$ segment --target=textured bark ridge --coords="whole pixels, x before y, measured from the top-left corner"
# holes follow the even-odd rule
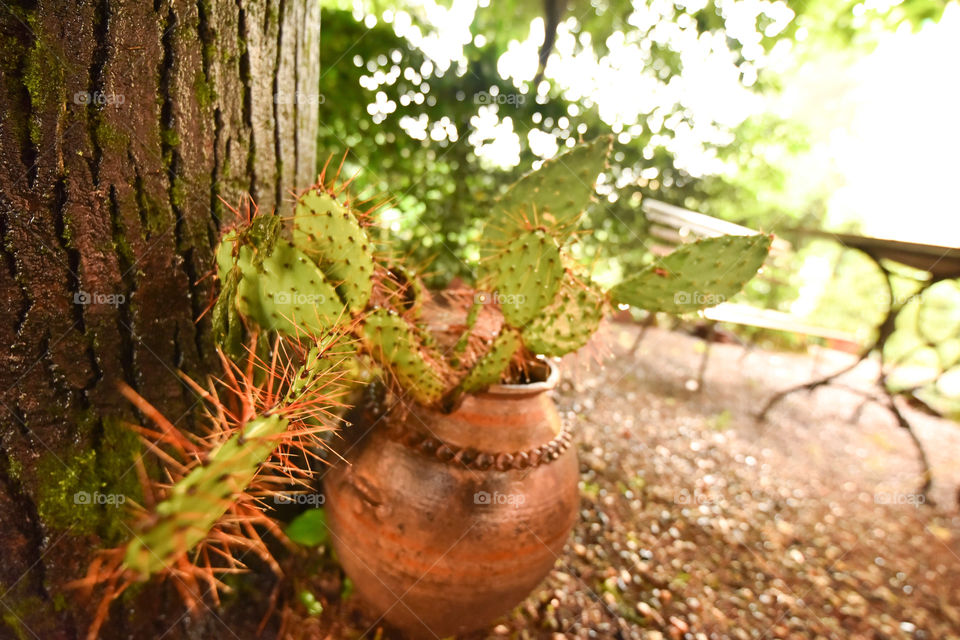
[[[5,2],[0,9],[0,328],[0,520],[0,599],[0,637],[74,638],[83,629],[89,614],[62,585],[82,572],[95,544],[125,535],[121,508],[109,503],[109,494],[137,492],[132,462],[139,448],[119,421],[136,418],[116,391],[116,380],[124,381],[175,420],[190,421],[193,397],[175,375],[177,369],[202,376],[214,357],[205,320],[194,322],[210,300],[212,247],[226,213],[218,197],[232,203],[248,191],[262,208],[287,207],[288,189],[314,181],[319,65],[319,3],[303,0],[263,3],[244,0],[53,2]],[[109,636],[156,637],[175,624],[182,613],[165,591],[137,597],[137,615],[129,614],[131,603],[118,605]],[[185,635],[183,623],[168,637]]]

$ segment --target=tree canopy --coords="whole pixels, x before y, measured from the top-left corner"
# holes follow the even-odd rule
[[[611,165],[598,186],[599,201],[593,208],[579,252],[618,271],[645,260],[644,220],[638,209],[643,197],[651,197],[771,231],[786,221],[816,224],[823,214],[823,203],[814,198],[786,211],[772,194],[783,187],[782,169],[767,160],[771,148],[788,153],[804,148],[804,133],[800,125],[769,115],[758,116],[707,108],[713,103],[740,102],[780,89],[785,58],[793,62],[822,47],[869,48],[875,32],[940,18],[945,4],[934,0],[909,0],[899,3],[806,0],[742,2],[694,1],[523,2],[482,0],[477,4],[464,2],[386,3],[373,1],[335,4],[324,10],[319,145],[321,156],[349,153],[345,170],[357,174],[356,187],[366,197],[391,198],[383,213],[393,247],[422,261],[435,283],[470,274],[476,239],[494,196],[508,184],[562,147],[612,131],[617,137]]]

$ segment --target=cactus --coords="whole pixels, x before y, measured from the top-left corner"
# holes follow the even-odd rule
[[[578,349],[585,345],[598,327],[606,305],[603,294],[596,288],[580,280],[571,273],[566,273],[556,299],[532,322],[523,329],[522,336],[525,346],[533,352],[548,356],[560,356]]]
[[[381,280],[386,296],[391,298],[390,303],[399,311],[414,318],[418,317],[424,301],[424,290],[423,285],[412,270],[400,264],[390,263],[387,267],[387,276]]]
[[[522,177],[508,189],[498,201],[492,219],[485,232],[492,242],[498,242],[525,228],[545,227],[562,242],[575,229],[590,203],[598,175],[603,170],[612,142],[612,136],[602,136],[588,143],[579,145],[570,150],[544,162],[540,168]]]
[[[445,369],[441,359],[428,351],[414,329],[399,315],[386,309],[378,309],[368,316],[363,325],[363,332],[370,352],[377,359],[389,367],[400,384],[419,402],[426,404],[436,403],[447,389]]]
[[[508,366],[513,355],[518,349],[521,343],[520,336],[514,329],[506,328],[498,334],[491,344],[490,348],[470,370],[460,385],[460,390],[469,393],[478,391],[500,381],[501,376]]]
[[[327,334],[306,352],[299,342],[275,342],[269,366],[255,359],[256,343],[249,346],[244,366],[224,359],[223,381],[211,382],[209,390],[183,375],[184,380],[206,401],[207,434],[202,438],[180,431],[131,388],[121,385],[121,391],[157,428],[135,427],[148,449],[155,453],[167,476],[162,483],[150,483],[141,461],[137,461],[147,505],[131,528],[137,533],[126,544],[99,552],[84,578],[71,584],[87,592],[99,584],[106,587],[86,638],[93,640],[106,618],[110,602],[133,584],[155,576],[176,578],[173,582],[191,611],[208,595],[217,601],[219,590],[224,588],[217,575],[242,570],[241,553],[255,553],[277,573],[281,570],[257,530],[279,534],[277,525],[264,511],[263,499],[292,483],[308,486],[314,472],[288,463],[292,453],[314,456],[310,449],[321,431],[332,429],[328,415],[338,407],[347,388],[339,373],[341,356],[337,349],[342,334]]]
[[[238,308],[244,316],[254,320],[262,329],[293,335],[304,333],[310,335],[322,334],[337,324],[345,309],[336,291],[327,281],[322,271],[301,251],[287,242],[280,240],[270,256],[263,259],[258,269],[245,247],[240,247],[237,263],[240,269],[241,277],[237,292]]]
[[[371,296],[374,261],[369,239],[358,218],[351,209],[338,201],[320,185],[306,191],[297,200],[293,222],[293,243],[316,263],[327,277],[336,287],[351,311],[358,312],[365,308]]]
[[[257,417],[248,422],[241,432],[234,435],[210,454],[207,464],[195,467],[185,478],[173,485],[167,498],[156,506],[157,523],[141,532],[131,540],[126,549],[123,565],[137,573],[137,577],[142,580],[174,564],[179,555],[194,548],[205,539],[215,524],[230,508],[233,496],[246,490],[265,461],[272,453],[279,442],[278,437],[286,431],[289,422],[277,415]]]
[[[686,246],[605,292],[581,275],[565,250],[593,196],[595,180],[602,170],[613,139],[604,136],[558,156],[515,182],[497,202],[481,240],[482,285],[493,294],[477,296],[467,312],[466,329],[446,354],[441,354],[430,334],[415,325],[424,296],[418,279],[397,263],[378,263],[370,246],[365,219],[337,197],[345,187],[324,186],[324,178],[298,198],[292,231],[294,247],[280,238],[275,216],[261,222],[256,216],[225,237],[217,256],[224,297],[213,311],[217,338],[235,343],[239,334],[237,312],[265,330],[312,335],[349,320],[362,351],[382,367],[382,371],[420,403],[447,407],[464,392],[475,392],[499,380],[516,353],[560,356],[584,346],[598,326],[603,313],[613,302],[678,313],[701,308],[735,294],[760,266],[770,245],[766,236],[717,238]],[[503,318],[484,329],[498,331],[483,356],[482,342],[473,329],[482,306],[492,302]],[[299,295],[314,295],[320,304],[296,305]]]
[[[523,232],[507,245],[505,249],[492,260],[496,266],[494,280],[497,297],[506,320],[515,327],[521,327],[534,320],[539,312],[553,300],[560,285],[564,271],[558,246],[552,236],[541,230]]]
[[[611,291],[613,301],[654,311],[681,313],[693,311],[718,304],[737,293],[753,277],[764,262],[772,240],[770,236],[758,234],[750,236],[725,236],[703,239],[683,246],[656,263],[649,266],[614,287]]]

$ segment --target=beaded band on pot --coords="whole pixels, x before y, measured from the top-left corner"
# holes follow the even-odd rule
[[[572,441],[572,437],[568,429],[564,426],[563,430],[549,442],[534,448],[512,453],[498,453],[482,452],[470,447],[462,447],[443,442],[437,438],[418,432],[407,433],[402,439],[404,444],[428,456],[433,457],[443,462],[459,463],[470,469],[482,470],[495,469],[501,471],[518,470],[536,467],[557,459],[569,446]]]

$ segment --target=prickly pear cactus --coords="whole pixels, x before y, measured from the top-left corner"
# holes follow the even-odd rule
[[[547,228],[562,241],[575,229],[592,198],[597,177],[603,170],[612,142],[612,136],[602,136],[588,143],[577,146],[570,150],[544,162],[539,169],[523,176],[506,191],[497,203],[488,231],[491,240],[496,241],[511,237],[516,231],[528,228],[542,226]]]
[[[754,276],[765,260],[772,240],[770,236],[760,234],[748,236],[724,236],[704,239],[682,246],[658,262],[648,266],[614,287],[610,292],[614,301],[648,310],[675,313],[689,312],[718,304],[735,295]]]
[[[564,278],[557,296],[553,303],[547,307],[528,325],[522,331],[523,344],[533,352],[548,356],[560,356],[575,351],[585,345],[598,327],[606,306],[604,296],[598,289],[568,273]]]
[[[480,359],[460,384],[460,388],[463,392],[472,393],[499,382],[502,374],[507,368],[513,355],[519,348],[521,344],[520,337],[516,331],[510,328],[504,328],[498,336],[493,340],[489,350]]]
[[[381,279],[387,297],[391,298],[390,304],[410,317],[418,317],[424,301],[424,287],[413,270],[396,263],[390,263],[387,269],[388,277]]]
[[[241,247],[238,262],[242,276],[238,286],[237,298],[239,310],[244,316],[253,320],[264,330],[274,330],[291,335],[304,334],[320,334],[336,326],[344,314],[344,306],[335,290],[327,281],[320,269],[301,251],[282,239],[276,245],[271,255],[263,259],[258,269],[246,256],[247,247]]]
[[[324,190],[315,187],[302,194],[296,204],[293,222],[293,240],[295,245],[315,262],[342,296],[350,310],[355,312],[363,310],[370,299],[374,269],[373,255],[370,242],[366,232],[351,209],[338,201]]]
[[[156,506],[158,522],[132,538],[127,548],[124,562],[125,566],[135,571],[143,579],[172,565],[175,558],[204,540],[213,526],[229,509],[233,496],[243,492],[254,478],[263,462],[269,458],[278,444],[278,436],[286,430],[289,421],[276,415],[266,417],[256,417],[248,423],[242,433],[234,435],[209,456],[207,464],[195,467],[188,475],[171,487],[168,497]]]
[[[497,299],[507,322],[514,327],[522,327],[534,320],[539,312],[552,302],[560,285],[564,272],[559,249],[553,237],[541,230],[530,230],[522,233],[509,243],[503,251],[490,261],[495,265],[494,287]]]
[[[370,353],[378,360],[388,366],[397,380],[418,402],[429,405],[438,401],[447,388],[442,361],[429,352],[422,344],[417,334],[404,318],[386,309],[379,309],[368,315],[363,326],[363,332]]]

